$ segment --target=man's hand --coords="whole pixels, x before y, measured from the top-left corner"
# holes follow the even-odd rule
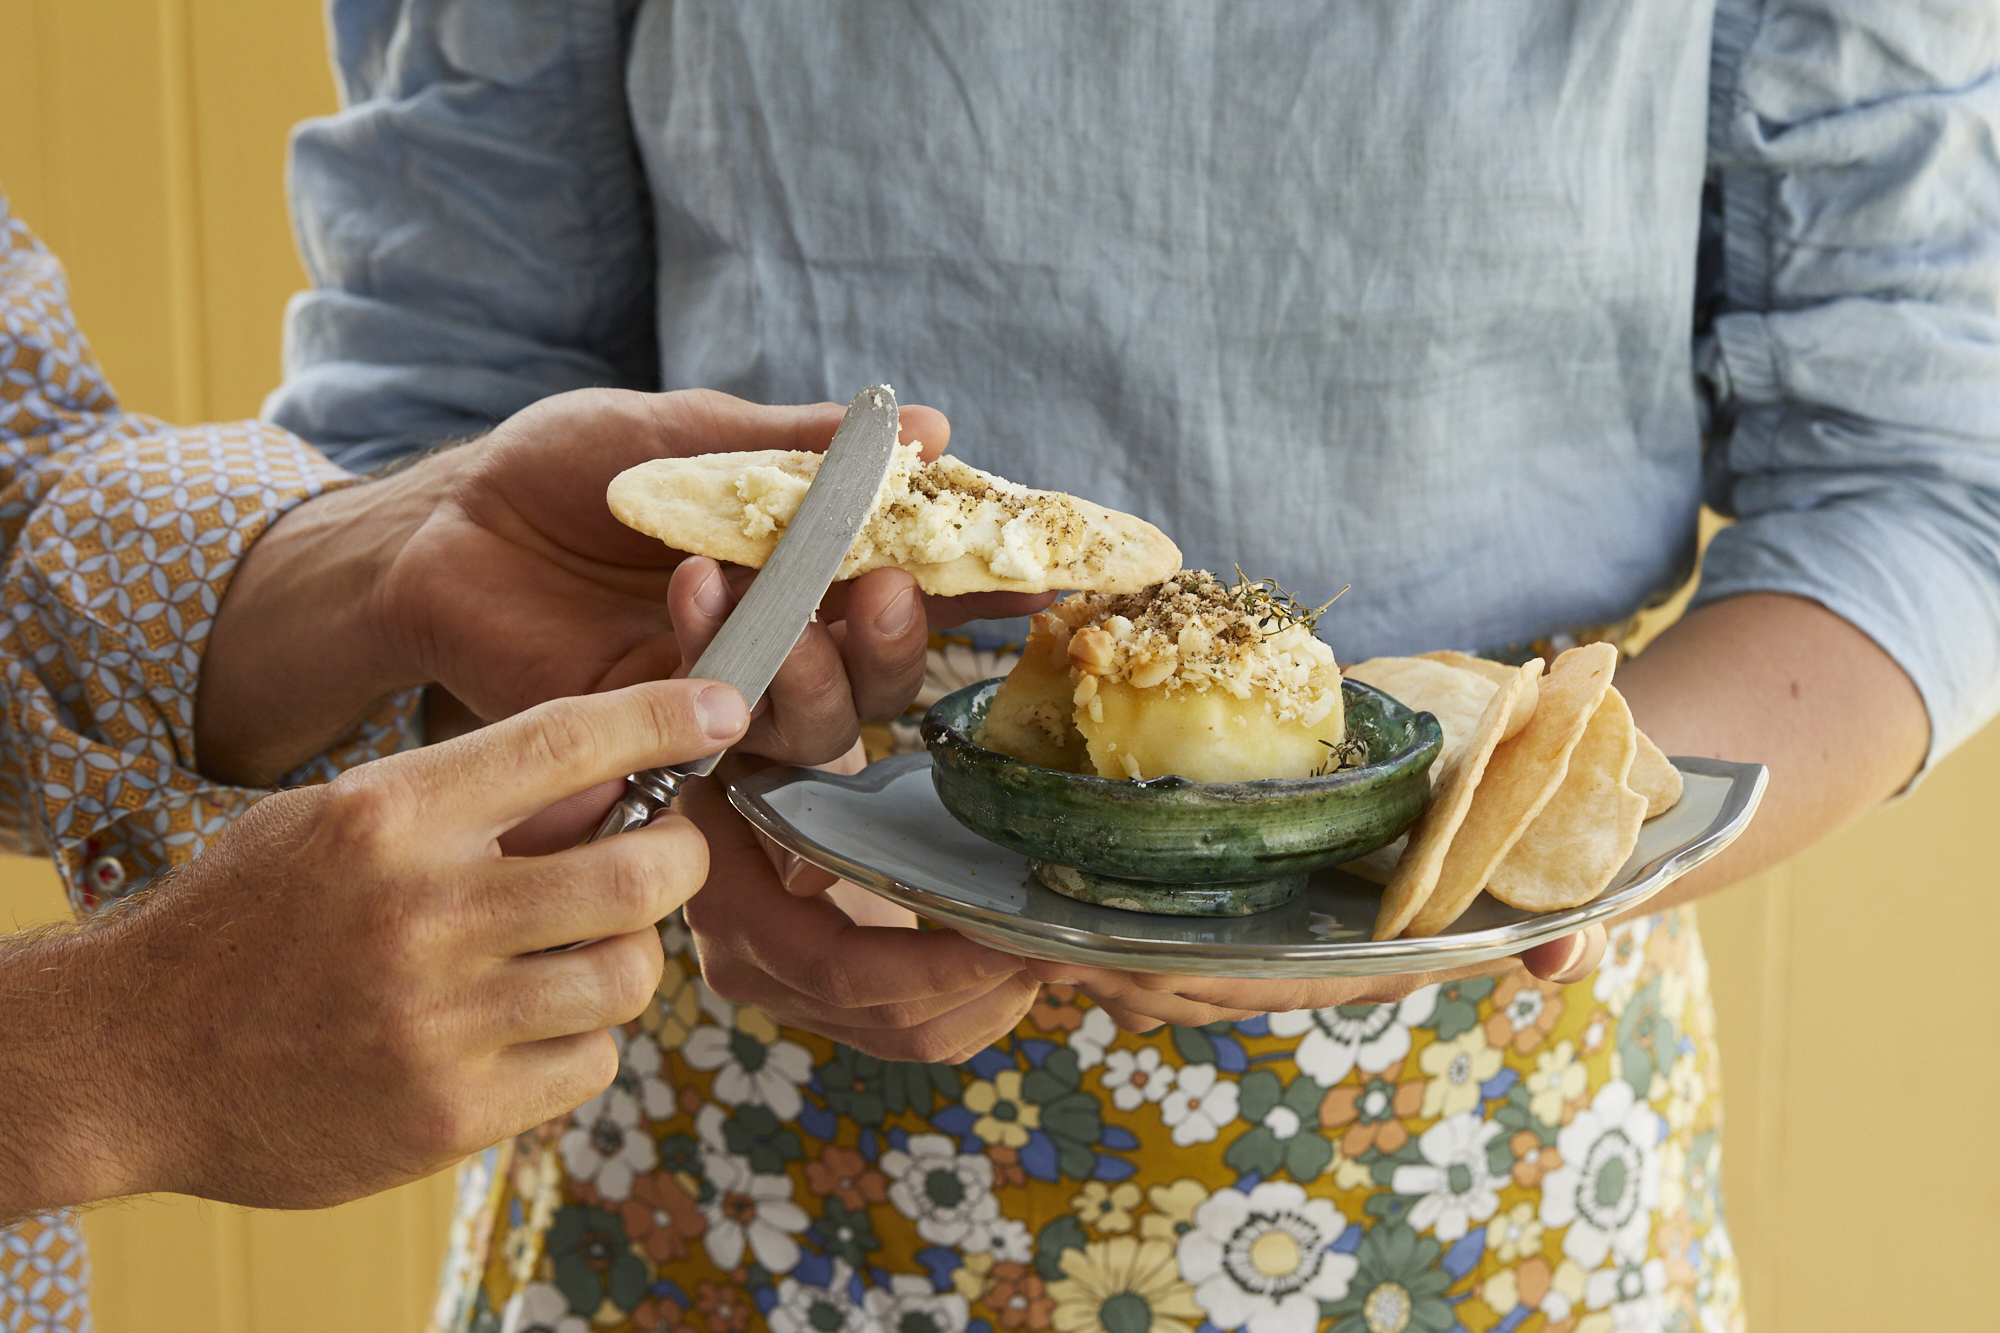
[[[825,448],[838,424],[841,406],[763,407],[704,390],[655,395],[590,389],[545,400],[510,419],[480,441],[441,453],[390,477],[331,493],[286,515],[254,544],[224,597],[207,650],[197,711],[197,758],[203,772],[225,780],[264,785],[336,741],[380,699],[398,689],[434,681],[483,722],[505,717],[540,702],[670,676],[683,661],[670,628],[670,591],[678,585],[682,607],[727,607],[713,577],[674,576],[684,556],[614,520],[603,497],[614,475],[647,459],[721,451]],[[835,593],[782,671],[748,744],[784,762],[820,762],[845,751],[859,722],[900,712],[921,674],[928,625],[1036,610],[1048,599],[1003,594],[945,600],[919,598],[907,574],[880,570]],[[902,410],[903,433],[935,457],[950,436],[942,414],[913,405]]]
[[[686,908],[686,922],[695,940],[704,979],[723,998],[753,1004],[783,1024],[816,1032],[884,1059],[956,1064],[1012,1031],[1031,1006],[1039,986],[1019,958],[976,943],[952,931],[863,924],[824,894],[825,876],[789,893],[748,826],[729,807],[717,781],[689,785],[682,809],[706,834],[713,852],[711,883]]]
[[[1239,1021],[1260,1014],[1352,1004],[1378,1004],[1396,1002],[1427,985],[1478,976],[1499,976],[1522,967],[1543,980],[1564,984],[1580,981],[1596,970],[1606,948],[1606,929],[1601,925],[1533,947],[1514,957],[1442,971],[1377,976],[1289,980],[1251,980],[1130,973],[1040,961],[1030,963],[1030,970],[1039,980],[1077,985],[1127,1031],[1144,1032],[1164,1024],[1198,1026],[1217,1021]]]
[[[736,691],[707,681],[676,681],[552,703],[454,742],[360,766],[329,785],[280,793],[260,802],[196,861],[110,921],[0,949],[0,1003],[10,1035],[0,1101],[10,1147],[0,1154],[0,1213],[15,1214],[141,1191],[168,1190],[263,1207],[321,1207],[402,1184],[572,1108],[609,1085],[618,1057],[605,1029],[639,1015],[663,970],[655,923],[696,892],[709,870],[702,834],[675,814],[612,840],[532,858],[502,854],[503,835],[566,797],[638,768],[699,758],[738,740],[749,719]]]

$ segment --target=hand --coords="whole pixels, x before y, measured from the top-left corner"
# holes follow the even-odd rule
[[[1145,1032],[1164,1024],[1198,1026],[1217,1021],[1239,1021],[1259,1014],[1351,1004],[1392,1003],[1427,985],[1476,976],[1502,975],[1521,966],[1539,978],[1565,985],[1580,981],[1596,970],[1606,948],[1606,929],[1598,924],[1583,931],[1538,945],[1513,958],[1430,973],[1295,980],[1243,980],[1130,973],[1042,961],[1031,962],[1030,972],[1044,982],[1066,982],[1080,987],[1126,1031]]]
[[[872,896],[858,890],[852,915],[824,890],[831,878],[808,871],[789,892],[752,831],[726,804],[719,781],[690,784],[682,809],[704,832],[714,853],[710,884],[687,905],[685,916],[707,984],[726,999],[755,1005],[781,1023],[810,1030],[884,1059],[956,1064],[1009,1033],[1026,1014],[1039,988],[1020,959],[974,942],[954,932],[867,923],[902,916],[892,908],[877,914]]]
[[[749,721],[741,698],[726,686],[688,680],[551,703],[457,741],[359,766],[329,785],[278,793],[257,804],[200,858],[112,920],[41,944],[22,983],[0,988],[12,1037],[0,1111],[18,1145],[10,1160],[36,1164],[38,1184],[9,1179],[0,1160],[0,1208],[31,1209],[158,1189],[265,1207],[321,1207],[401,1184],[570,1109],[608,1086],[618,1054],[605,1028],[635,1018],[650,1000],[664,965],[654,924],[696,892],[708,870],[704,840],[691,822],[669,813],[619,838],[538,857],[503,856],[498,840],[516,824],[574,793],[640,767],[699,758],[738,740]],[[21,1053],[43,1047],[62,1054],[45,1089],[21,1075]],[[47,981],[65,987],[65,1005],[49,1007]],[[61,1023],[65,1032],[37,1044],[35,1029]],[[43,1130],[20,1145],[24,1124]]]
[[[525,409],[482,440],[444,452],[392,476],[329,494],[293,510],[254,543],[224,597],[206,654],[195,722],[202,771],[227,780],[265,784],[338,740],[380,699],[398,689],[435,682],[484,722],[541,702],[669,676],[682,664],[669,617],[715,601],[706,580],[687,575],[672,593],[681,554],[615,521],[605,505],[604,490],[616,473],[648,459],[716,451],[825,448],[841,416],[840,406],[762,407],[705,390],[655,395],[591,389],[552,398]],[[1001,594],[917,602],[908,576],[890,570],[857,580],[826,607],[839,623],[812,627],[773,687],[770,708],[750,743],[787,762],[816,762],[843,752],[859,718],[898,712],[920,676],[928,625],[1037,610],[1048,598]],[[948,442],[949,425],[935,410],[905,407],[902,428],[933,456]]]

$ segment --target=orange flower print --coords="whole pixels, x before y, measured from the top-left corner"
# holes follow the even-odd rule
[[[1009,1260],[994,1264],[992,1284],[985,1296],[985,1304],[995,1311],[1000,1328],[1041,1330],[1051,1327],[1054,1300],[1046,1292],[1044,1280],[1029,1266]]]
[[[1511,1174],[1516,1184],[1529,1189],[1536,1189],[1545,1174],[1561,1167],[1563,1159],[1553,1144],[1544,1147],[1538,1134],[1531,1130],[1523,1130],[1515,1133],[1509,1143],[1515,1158]]]
[[[1696,1283],[1697,1275],[1689,1257],[1698,1244],[1691,1219],[1684,1211],[1662,1217],[1658,1227],[1657,1240],[1665,1267],[1668,1284],[1691,1287]]]
[[[1511,1047],[1519,1054],[1526,1055],[1545,1042],[1554,1030],[1566,1007],[1560,987],[1544,983],[1524,973],[1516,973],[1501,981],[1490,999],[1492,1012],[1485,1025],[1488,1042],[1495,1048]]]
[[[1019,1160],[1019,1154],[1016,1149],[999,1144],[989,1144],[986,1149],[986,1154],[993,1164],[993,1185],[997,1188],[1023,1185],[1027,1179]]]
[[[688,1242],[704,1233],[706,1222],[699,1206],[670,1173],[658,1172],[635,1176],[629,1197],[619,1209],[628,1237],[657,1264],[680,1260],[688,1253]]]
[[[1084,1009],[1075,1002],[1079,991],[1074,986],[1060,983],[1049,983],[1044,985],[1029,1012],[1029,1018],[1040,1030],[1072,1032],[1078,1029],[1084,1021]]]
[[[1410,1137],[1402,1119],[1417,1114],[1423,1105],[1425,1081],[1419,1078],[1399,1085],[1394,1080],[1403,1067],[1400,1062],[1381,1075],[1368,1076],[1364,1084],[1342,1083],[1328,1090],[1320,1105],[1320,1125],[1329,1130],[1348,1126],[1339,1146],[1342,1155],[1354,1159],[1372,1147],[1389,1154],[1398,1150]]]
[[[698,1287],[697,1302],[711,1333],[740,1333],[747,1328],[754,1312],[754,1307],[740,1288],[732,1284],[701,1282]]]
[[[685,1311],[679,1304],[668,1298],[648,1297],[631,1312],[630,1319],[636,1333],[696,1333],[695,1328],[684,1319]]]
[[[805,1163],[808,1190],[816,1197],[837,1197],[848,1210],[857,1211],[887,1199],[886,1179],[880,1172],[871,1168],[859,1153],[850,1149],[829,1146],[818,1160]]]

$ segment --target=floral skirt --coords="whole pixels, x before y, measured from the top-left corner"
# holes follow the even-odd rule
[[[700,982],[683,930],[667,927],[668,973],[650,1011],[618,1034],[623,1057],[616,1084],[566,1119],[474,1158],[461,1172],[461,1203],[434,1329],[508,1333],[687,1329],[706,1333],[1056,1329],[1060,1333],[1305,1333],[1324,1327],[1342,1332],[1721,1333],[1742,1328],[1737,1271],[1720,1210],[1718,1066],[1705,963],[1691,907],[1622,925],[1597,975],[1567,988],[1516,975],[1428,987],[1395,1004],[1302,1011],[1131,1036],[1066,986],[1050,985],[1012,1036],[957,1067],[880,1061],[719,998]],[[930,693],[997,666],[961,651]]]

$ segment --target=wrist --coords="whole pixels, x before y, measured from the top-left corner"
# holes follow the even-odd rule
[[[380,480],[363,482],[318,496],[283,515],[252,543],[225,592],[204,652],[195,721],[195,747],[199,769],[214,779],[264,787],[333,744],[387,695],[425,681],[422,646],[389,592],[396,561],[450,484],[450,455],[442,455]]]
[[[136,971],[119,955],[123,922],[64,928],[0,943],[0,1016],[10,1034],[0,1054],[0,1121],[9,1127],[0,1151],[0,1220],[147,1191],[166,1178],[159,1166],[174,1150],[161,1136],[173,1118],[146,1089],[148,1062],[137,1045],[126,1051],[135,1016],[122,1010],[112,989]]]

